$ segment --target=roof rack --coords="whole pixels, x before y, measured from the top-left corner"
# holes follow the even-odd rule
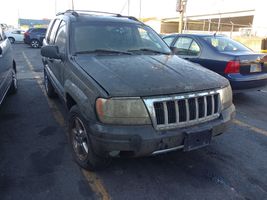
[[[139,22],[143,24],[144,23],[140,21],[136,18],[132,16],[125,16],[120,14],[108,12],[97,11],[85,10],[67,10],[64,12],[57,13],[57,15],[55,16],[67,14],[71,14],[76,17],[78,17],[80,13],[81,14],[86,14],[84,13],[93,14],[101,14],[110,15],[114,17],[128,18],[129,19]]]
[[[57,16],[60,15],[64,14],[69,13],[75,16],[79,16],[79,14],[87,13],[90,14],[103,14],[110,15],[118,17],[122,16],[121,15],[116,13],[106,12],[99,11],[85,10],[67,10],[64,12],[57,13]]]

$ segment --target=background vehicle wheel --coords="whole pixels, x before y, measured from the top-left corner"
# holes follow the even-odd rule
[[[8,93],[11,94],[15,94],[17,91],[18,87],[17,82],[17,78],[15,70],[13,68],[12,73],[12,82],[9,89]]]
[[[12,37],[8,37],[9,40],[12,45],[15,41],[16,40]]]
[[[49,77],[48,77],[46,72],[44,69],[44,82],[46,93],[49,98],[55,98],[57,94],[56,93],[54,88],[50,80],[49,81]]]
[[[91,144],[90,135],[90,131],[88,127],[89,122],[82,116],[78,106],[77,107],[76,105],[71,108],[70,112],[69,123],[69,128],[68,130],[69,134],[69,138],[75,160],[81,167],[86,169],[89,170],[95,170],[100,169],[106,167],[110,164],[111,160],[111,158],[107,155],[100,156],[95,154]]]
[[[39,48],[40,46],[40,42],[38,40],[34,39],[30,41],[32,42],[30,44],[32,48]]]

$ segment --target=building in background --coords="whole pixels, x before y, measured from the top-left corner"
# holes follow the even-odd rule
[[[265,19],[265,11],[267,4],[264,0],[200,0],[181,0],[187,3],[185,14],[183,18],[183,32],[205,32],[216,33],[214,32],[225,34],[231,36],[246,36],[267,37],[267,22]],[[153,26],[155,30],[161,33],[174,33],[178,31],[180,16],[178,12],[175,13],[172,12],[159,20],[159,16],[155,16],[156,21],[152,22],[152,16],[148,24]],[[173,5],[173,11],[175,8],[175,2],[178,0],[170,0]]]
[[[18,19],[18,27],[23,30],[26,30],[30,28],[44,28],[48,27],[50,20],[48,19],[43,19],[39,20],[33,19]]]

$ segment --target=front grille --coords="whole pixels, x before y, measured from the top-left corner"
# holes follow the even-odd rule
[[[172,96],[164,98],[152,98],[154,99],[149,98],[144,100],[152,118],[154,126],[158,129],[166,129],[178,127],[184,127],[204,122],[214,119],[219,117],[220,107],[220,100],[219,93],[215,91],[208,91],[210,92],[200,93],[188,94],[176,96]]]

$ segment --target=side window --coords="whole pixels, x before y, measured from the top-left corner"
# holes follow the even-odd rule
[[[3,39],[1,26],[0,28],[0,41],[4,40]]]
[[[191,38],[183,37],[179,37],[176,42],[174,46],[174,48],[175,46],[178,50],[177,54],[180,55],[188,55],[188,51],[192,42],[192,39]]]
[[[191,43],[190,49],[189,47],[188,55],[195,56],[199,55],[200,51],[200,48],[198,44],[194,41]]]
[[[57,45],[59,49],[60,54],[61,53],[64,53],[66,49],[66,23],[63,21],[62,21],[58,29],[57,34],[55,40],[55,45]]]
[[[52,28],[54,24],[55,20],[51,20],[48,26],[48,27],[45,37],[46,42],[49,43],[50,41],[50,37]]]
[[[192,39],[187,37],[179,37],[174,46],[178,49],[178,52],[175,54],[182,55],[197,56],[200,52],[200,48],[198,44]]]
[[[59,23],[60,25],[60,20],[58,19],[56,19],[50,31],[49,36],[47,42],[47,43],[52,44],[54,43],[54,40],[58,29]]]
[[[163,38],[163,39],[166,43],[169,47],[170,46],[175,37],[176,36],[171,36],[167,37]]]

